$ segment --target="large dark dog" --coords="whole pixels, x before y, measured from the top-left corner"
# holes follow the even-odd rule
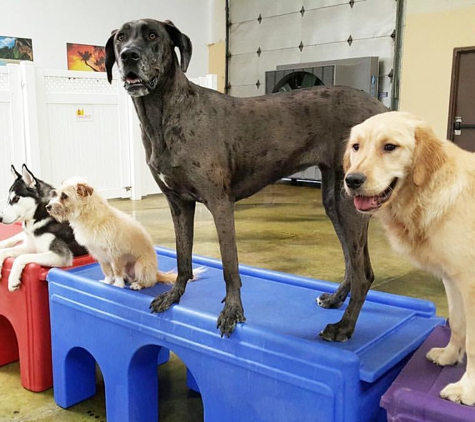
[[[146,19],[127,23],[111,34],[106,46],[106,70],[111,82],[113,65],[117,62],[125,88],[132,97],[141,123],[143,141],[148,165],[157,183],[169,202],[175,229],[178,265],[178,280],[171,290],[155,298],[151,304],[152,312],[163,312],[180,301],[188,280],[193,278],[191,262],[195,203],[203,202],[213,216],[218,235],[226,285],[225,304],[217,323],[222,335],[230,335],[237,323],[245,321],[240,292],[241,282],[239,273],[234,221],[234,202],[255,193],[267,185],[312,165],[318,165],[322,173],[323,203],[342,245],[346,264],[344,280],[334,294],[321,296],[317,302],[324,307],[339,307],[352,289],[351,299],[341,321],[327,326],[321,334],[327,340],[345,341],[352,336],[357,318],[373,279],[367,246],[368,218],[357,213],[351,200],[342,193],[342,155],[350,129],[370,116],[387,111],[381,103],[360,91],[345,87],[321,87],[252,98],[236,98],[192,84],[184,74],[190,61],[192,48],[190,40],[171,23]],[[174,51],[176,46],[181,56],[180,65]]]

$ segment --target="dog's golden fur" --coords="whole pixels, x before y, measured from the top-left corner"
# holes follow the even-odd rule
[[[59,221],[68,220],[79,243],[85,246],[91,254],[100,264],[105,276],[104,282],[120,287],[124,287],[125,280],[131,283],[131,289],[137,290],[152,286],[158,282],[169,283],[175,282],[177,274],[173,272],[162,272],[157,269],[157,256],[150,236],[146,231],[134,218],[111,206],[85,181],[79,178],[73,178],[65,181],[56,191],[56,195],[49,203],[47,208],[49,213]]]
[[[447,294],[449,309],[449,318],[452,332],[449,344],[443,348],[432,348],[426,358],[440,365],[453,365],[462,360],[466,351],[468,369],[459,381],[448,385],[441,392],[441,396],[450,400],[470,405],[475,405],[475,248],[472,243],[475,233],[475,154],[461,149],[450,141],[438,139],[428,124],[411,114],[402,112],[389,112],[372,117],[352,129],[344,159],[346,192],[354,198],[356,208],[379,218],[393,247],[405,255],[418,266],[442,278]]]

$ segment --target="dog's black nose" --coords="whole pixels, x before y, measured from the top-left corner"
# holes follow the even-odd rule
[[[141,59],[140,58],[140,52],[138,49],[131,47],[133,48],[126,48],[120,53],[121,61],[125,63],[130,61],[135,62],[136,62]]]
[[[364,174],[360,173],[350,173],[346,175],[345,180],[346,185],[351,189],[356,189],[360,187],[365,183],[366,177]]]

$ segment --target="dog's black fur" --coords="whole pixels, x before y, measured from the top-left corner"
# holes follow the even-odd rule
[[[85,255],[89,252],[82,246],[77,243],[74,236],[73,231],[68,222],[60,223],[50,216],[47,211],[46,206],[54,190],[53,186],[35,177],[25,164],[22,165],[22,175],[18,172],[12,164],[11,171],[16,178],[9,190],[9,197],[13,192],[17,197],[28,198],[32,198],[36,204],[36,210],[30,223],[32,228],[36,223],[40,223],[40,227],[34,229],[31,234],[32,236],[39,237],[44,234],[50,234],[54,235],[54,239],[51,243],[50,250],[56,253],[65,255],[71,252],[74,257]],[[31,181],[31,185],[27,185],[24,174],[28,176]],[[0,223],[3,223],[3,216],[0,212]]]
[[[319,87],[252,98],[236,98],[192,84],[184,74],[190,61],[192,48],[190,40],[171,23],[147,19],[126,23],[111,35],[106,46],[106,68],[111,83],[113,64],[117,63],[125,88],[132,97],[140,121],[147,162],[156,181],[168,199],[175,228],[178,265],[178,279],[172,289],[154,299],[150,308],[155,312],[162,312],[179,301],[185,290],[187,280],[193,277],[191,264],[195,202],[202,202],[211,212],[217,229],[226,285],[225,306],[218,319],[218,327],[223,335],[230,335],[236,324],[245,320],[240,294],[241,282],[239,273],[234,221],[234,202],[255,193],[267,185],[312,165],[318,165],[322,173],[323,204],[341,242],[346,263],[344,280],[335,293],[323,295],[317,300],[322,307],[339,307],[352,289],[351,299],[341,321],[327,326],[321,334],[327,340],[343,341],[351,337],[358,316],[373,278],[367,246],[368,219],[356,213],[351,200],[342,193],[342,153],[351,127],[373,115],[388,111],[380,102],[360,91],[346,87]],[[180,66],[174,51],[176,46],[181,53]]]

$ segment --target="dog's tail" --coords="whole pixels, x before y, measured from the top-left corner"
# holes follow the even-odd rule
[[[162,283],[171,284],[175,283],[177,278],[177,274],[176,270],[172,270],[167,272],[157,271],[156,279],[157,283]],[[206,267],[200,267],[193,270],[193,279],[189,280],[190,281],[195,281],[199,279],[201,274],[202,274],[206,271]]]
[[[175,282],[177,278],[177,272],[175,271],[161,272],[163,271],[157,271],[156,275],[156,279],[157,283],[162,283],[171,284],[175,283]]]

